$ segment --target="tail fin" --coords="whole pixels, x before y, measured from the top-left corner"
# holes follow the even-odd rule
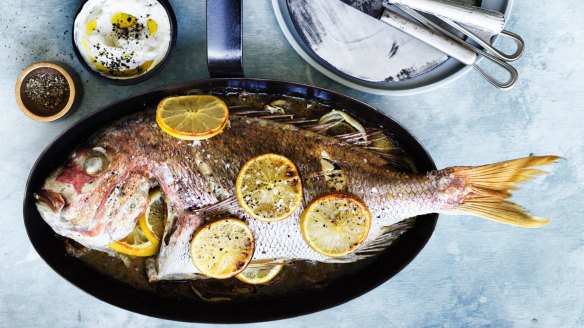
[[[454,212],[471,214],[499,222],[522,227],[534,228],[549,224],[549,219],[533,216],[528,213],[524,208],[508,200],[511,196],[511,191],[519,188],[513,185],[530,180],[536,176],[548,172],[531,168],[555,163],[561,157],[553,156],[535,156],[506,161],[493,164],[475,167],[456,167],[452,168],[455,176],[462,179],[471,190],[464,198],[464,202],[455,208]]]

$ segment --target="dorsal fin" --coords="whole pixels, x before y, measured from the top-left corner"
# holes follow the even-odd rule
[[[298,128],[337,139],[349,145],[364,149],[381,157],[387,162],[387,166],[393,170],[406,171],[415,171],[412,162],[395,141],[380,128],[365,128],[363,132],[355,132],[336,135],[325,134],[327,130],[342,121],[335,121],[323,124],[320,124],[318,119],[298,118],[292,114],[272,113],[265,111],[267,110],[244,107],[242,108],[230,108],[230,113],[234,115],[266,120],[278,123],[292,125]]]
[[[364,134],[357,132],[333,136],[333,137],[351,145],[364,149],[381,157],[386,160],[390,168],[408,172],[414,170],[415,170],[410,159],[404,152],[390,137],[386,135],[382,129],[376,128],[366,128]]]
[[[315,125],[318,121],[318,119],[296,118],[294,114],[278,113],[271,113],[267,111],[262,109],[244,108],[234,108],[230,107],[230,115],[234,115],[262,119],[272,121],[285,124],[288,124],[303,128],[307,125]]]

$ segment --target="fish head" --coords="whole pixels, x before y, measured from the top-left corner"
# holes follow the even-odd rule
[[[134,229],[136,222],[148,205],[148,193],[151,185],[146,163],[135,156],[129,156],[127,145],[118,140],[105,138],[100,142],[95,142],[85,147],[81,147],[68,158],[64,165],[53,172],[35,194],[37,208],[45,221],[59,234],[73,239],[88,247],[96,249],[105,249],[113,241],[122,239]]]

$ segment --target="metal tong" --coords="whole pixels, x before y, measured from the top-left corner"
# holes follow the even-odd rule
[[[508,63],[517,60],[522,54],[524,50],[524,42],[521,37],[508,31],[503,30],[505,19],[504,15],[498,12],[445,0],[384,0],[385,12],[379,19],[434,47],[445,52],[452,57],[476,69],[488,82],[501,89],[507,89],[513,86],[518,77],[518,71]],[[504,81],[500,81],[477,64],[477,56],[482,56],[509,73],[509,78]],[[420,11],[431,15],[478,43],[484,50],[470,44],[418,12]],[[495,35],[508,38],[514,41],[516,45],[515,53],[508,54],[493,46],[492,41]],[[392,4],[427,28],[429,32],[411,27],[411,22],[404,22],[405,19],[391,9]],[[450,40],[456,42],[459,46],[452,44]]]

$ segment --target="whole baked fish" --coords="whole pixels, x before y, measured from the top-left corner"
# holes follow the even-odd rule
[[[165,134],[157,125],[151,111],[122,120],[98,133],[75,151],[64,165],[49,176],[37,195],[37,207],[44,220],[59,234],[74,240],[89,248],[110,252],[108,245],[127,236],[134,228],[138,218],[148,205],[149,189],[159,186],[166,196],[169,214],[160,249],[155,261],[150,262],[149,275],[151,280],[189,279],[199,275],[190,258],[189,245],[194,233],[205,224],[206,218],[214,213],[226,212],[246,220],[254,234],[256,242],[253,260],[302,260],[350,262],[382,250],[387,240],[386,228],[408,218],[429,213],[468,214],[522,227],[538,227],[549,223],[547,219],[532,216],[519,206],[507,200],[516,184],[544,172],[530,167],[554,163],[558,156],[536,156],[476,167],[452,167],[423,174],[407,173],[396,169],[401,155],[383,155],[368,149],[362,141],[356,146],[347,138],[336,138],[312,132],[308,129],[269,120],[231,115],[229,124],[222,133],[208,140],[197,142],[185,142]],[[285,155],[296,164],[303,180],[304,204],[291,217],[279,222],[261,222],[248,217],[234,199],[234,186],[239,169],[250,159],[265,152]],[[340,188],[358,196],[365,201],[372,215],[372,224],[367,239],[355,253],[341,258],[329,258],[316,252],[303,241],[299,225],[301,209],[316,196]],[[333,166],[335,174],[342,176],[342,181],[328,179],[327,172]]]

